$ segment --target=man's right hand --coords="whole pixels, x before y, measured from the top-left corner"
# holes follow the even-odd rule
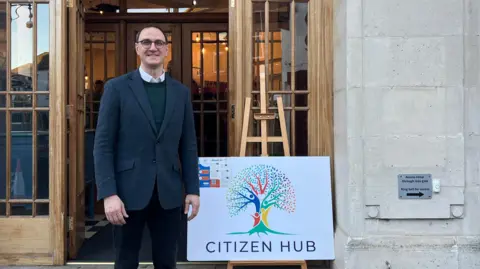
[[[104,203],[105,213],[108,221],[113,224],[116,225],[121,225],[126,224],[125,218],[128,218],[124,205],[120,198],[117,195],[113,195],[106,198],[104,198]]]

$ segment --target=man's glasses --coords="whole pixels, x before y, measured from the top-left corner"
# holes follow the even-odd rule
[[[152,43],[154,43],[156,48],[158,49],[163,48],[166,44],[167,46],[167,42],[162,40],[157,40],[153,41],[148,39],[145,39],[137,42],[143,46],[143,48],[147,49],[151,48]]]

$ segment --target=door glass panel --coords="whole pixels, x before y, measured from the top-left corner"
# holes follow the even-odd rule
[[[0,215],[21,215],[25,216],[48,215],[48,209],[49,187],[49,97],[49,4],[45,3],[38,4],[34,1],[25,3],[15,3],[8,6],[11,16],[10,31],[6,31],[6,18],[5,13],[7,6],[4,2],[0,4],[0,151]],[[5,46],[7,37],[10,41],[10,47]],[[10,65],[9,71],[6,68],[7,60]]]
[[[85,96],[85,128],[89,130],[95,130],[97,121],[100,101],[103,91],[103,87],[106,81],[116,76],[117,72],[116,53],[116,32],[104,32],[85,32],[85,87],[86,91]]]
[[[308,133],[308,87],[307,83],[308,61],[308,48],[307,43],[308,27],[307,23],[308,7],[308,0],[291,0],[282,2],[266,1],[258,1],[252,2],[253,19],[252,48],[253,53],[252,110],[255,114],[260,112],[260,86],[265,84],[267,93],[267,109],[278,114],[276,101],[278,96],[282,96],[284,105],[287,131],[292,155],[308,156],[308,142],[306,138]],[[268,154],[272,156],[283,155],[283,147],[281,143],[268,143]],[[269,121],[268,132],[269,136],[281,136],[279,120]],[[253,132],[256,137],[261,135],[260,122],[253,120]],[[251,143],[253,155],[261,155],[261,143]],[[265,70],[265,79],[261,79],[260,70]]]
[[[192,99],[195,117],[198,150],[200,157],[227,156],[228,140],[227,118],[228,90],[228,41],[226,32],[192,32],[192,78],[191,85]]]

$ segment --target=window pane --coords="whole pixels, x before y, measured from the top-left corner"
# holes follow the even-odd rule
[[[37,4],[37,16],[36,20],[37,26],[37,91],[49,91],[49,42],[50,37],[49,32],[49,4]],[[47,104],[48,107],[48,101]]]
[[[11,4],[11,14],[12,18],[11,23],[11,50],[10,57],[12,77],[11,78],[12,91],[32,91],[33,55],[32,57],[33,47],[33,24],[31,16],[33,13],[33,9],[32,4],[26,3],[21,4]]]
[[[37,134],[36,157],[36,166],[37,168],[36,175],[37,185],[36,183],[37,191],[37,199],[49,199],[49,111],[37,111],[37,120]]]
[[[6,203],[0,202],[0,216],[5,216],[6,214]]]
[[[33,154],[32,150],[33,146],[32,141],[32,111],[24,112],[15,112],[11,112],[11,158],[10,162],[11,172],[11,198],[16,199],[32,199],[32,170],[33,166],[32,164]]]
[[[13,94],[9,97],[11,98],[11,102],[10,107],[17,108],[31,108],[32,106],[32,95],[30,94]]]
[[[49,215],[49,204],[47,203],[37,203],[36,206],[36,215],[38,216],[42,216]]]
[[[11,215],[27,216],[31,216],[32,214],[32,203],[10,203],[11,209]]]
[[[7,47],[6,18],[6,3],[0,3],[0,92],[5,92],[6,90],[6,71],[7,65],[6,67],[7,61],[6,63],[7,55]]]
[[[6,197],[6,189],[7,191],[6,184],[7,172],[6,165],[7,161],[6,142],[6,115],[5,111],[0,111],[0,199],[5,199]]]

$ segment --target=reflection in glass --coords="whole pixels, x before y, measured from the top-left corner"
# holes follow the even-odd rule
[[[47,203],[37,203],[36,206],[36,215],[39,216],[45,216],[49,215],[49,204]]]
[[[36,94],[36,107],[40,107],[45,108],[49,107],[49,95],[47,94]]]
[[[0,108],[5,108],[6,106],[6,94],[4,94],[0,93]]]
[[[226,32],[194,32],[192,35],[192,74],[191,89],[194,111],[195,115],[198,149],[200,156],[227,156],[227,136],[228,138],[227,127],[228,77],[228,42]]]
[[[5,111],[0,111],[0,199],[5,199],[6,197],[6,182],[7,172],[6,165],[7,155],[6,142],[7,144],[6,137],[6,115]]]
[[[7,61],[6,63],[7,57],[7,43],[6,22],[7,22],[6,17],[6,3],[0,3],[0,92],[5,92],[6,90],[6,71],[7,65],[6,67]],[[1,103],[1,99],[0,102],[0,107],[2,106]]]
[[[11,96],[10,94],[11,102],[10,107],[17,108],[23,107],[27,108],[31,108],[32,106],[32,95],[30,94],[12,94]]]
[[[32,129],[32,111],[18,112],[11,111],[11,153],[10,164],[11,174],[10,182],[11,190],[11,198],[18,199],[32,199],[32,170],[33,166],[32,161],[33,157],[32,150],[32,137],[31,133]]]
[[[39,198],[48,199],[49,178],[48,171],[48,130],[49,126],[48,111],[41,111],[37,108],[49,108],[49,47],[50,43],[49,22],[49,4],[45,3],[36,4],[32,3],[13,3],[7,7],[10,9],[11,30],[7,38],[5,31],[6,20],[5,13],[6,4],[0,3],[0,108],[6,110],[0,112],[0,199],[6,199],[8,195],[12,199],[28,199]],[[12,202],[0,205],[0,216],[4,212],[9,211],[11,215],[32,215],[33,201],[29,203],[20,203]],[[32,197],[33,191],[33,185],[37,186],[37,197]],[[10,71],[6,72],[6,59],[8,59]],[[10,87],[6,90],[7,78],[11,82]],[[6,39],[10,40],[10,45],[7,50]],[[40,209],[48,215],[48,210]],[[35,177],[37,184],[32,184]],[[7,127],[7,116],[10,122]],[[36,130],[32,130],[35,122]],[[7,181],[10,187],[7,191]],[[6,78],[7,72],[11,75]],[[6,91],[8,95],[1,94]],[[34,10],[38,14],[33,14]]]
[[[36,166],[37,170],[36,173],[37,185],[36,183],[37,191],[37,199],[48,199],[49,195],[49,111],[37,111],[37,120],[37,131],[36,162]]]
[[[255,112],[259,112],[260,106],[259,90],[261,85],[265,85],[267,92],[267,107],[277,107],[277,96],[282,96],[284,105],[287,131],[292,155],[301,156],[308,155],[307,135],[308,131],[308,87],[307,83],[308,57],[307,35],[308,31],[307,19],[308,13],[308,0],[297,1],[293,2],[294,10],[292,10],[292,3],[282,2],[269,2],[267,11],[270,19],[267,27],[266,22],[266,6],[264,1],[253,3],[253,38],[252,49],[254,53],[253,60],[252,102],[255,107]],[[283,155],[283,145],[279,143],[269,143],[268,148],[268,154],[272,156]],[[280,127],[278,122],[269,125],[268,135],[281,136]],[[253,122],[254,135],[260,136],[260,122]],[[261,151],[260,144],[253,146],[253,155],[259,155]],[[260,72],[264,66],[266,79],[260,79]],[[293,24],[295,29],[291,29]]]
[[[22,216],[31,216],[32,214],[32,204],[30,203],[14,203],[9,205],[11,205],[11,215]]]
[[[31,3],[26,3],[22,4],[11,4],[11,14],[12,18],[11,23],[11,46],[10,44],[11,51],[10,56],[11,76],[11,91],[32,91],[33,59],[32,53],[33,49],[33,24],[32,20],[33,12],[33,8]]]
[[[37,4],[37,16],[36,20],[37,28],[37,86],[36,91],[49,91],[49,37],[50,39],[49,30],[49,4]],[[47,104],[48,107],[48,101]]]

